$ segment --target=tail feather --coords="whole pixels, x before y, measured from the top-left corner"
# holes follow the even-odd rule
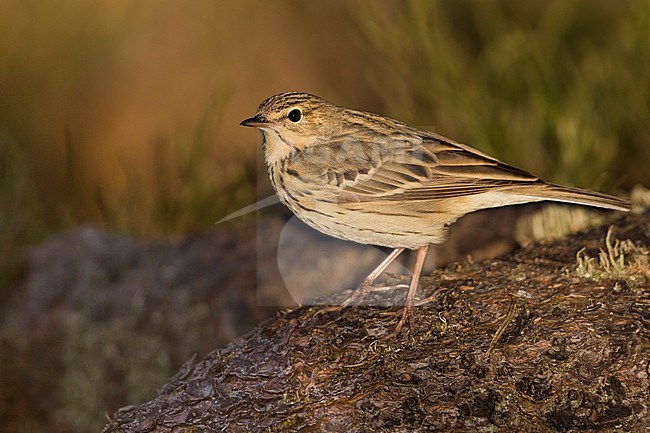
[[[550,183],[546,183],[543,188],[524,188],[514,192],[519,195],[523,195],[540,199],[590,206],[614,210],[625,211],[629,211],[631,207],[630,201],[625,199],[605,194],[572,187],[564,186]]]

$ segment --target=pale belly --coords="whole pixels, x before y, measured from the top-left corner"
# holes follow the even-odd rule
[[[331,236],[360,243],[396,248],[401,247],[415,249],[423,245],[442,243],[447,237],[447,225],[452,217],[437,210],[432,202],[422,206],[415,206],[398,202],[372,202],[339,204],[333,196],[317,200],[312,196],[301,197],[297,200],[295,195],[287,191],[281,199],[298,217],[313,228]]]
[[[299,218],[312,227],[328,235],[360,243],[396,248],[401,247],[416,249],[424,245],[443,243],[448,236],[448,226],[467,213],[481,209],[543,200],[539,198],[513,194],[506,190],[493,190],[485,193],[429,200],[398,200],[380,199],[372,201],[357,201],[346,199],[344,189],[321,182],[308,184],[303,180],[276,178],[274,186],[282,202],[290,208]]]

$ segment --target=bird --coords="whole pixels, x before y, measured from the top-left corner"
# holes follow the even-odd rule
[[[460,143],[433,132],[418,129],[388,117],[338,106],[310,93],[291,91],[270,96],[260,104],[254,116],[241,121],[240,125],[257,128],[261,132],[265,163],[271,183],[280,201],[309,226],[330,236],[354,242],[392,248],[392,252],[368,275],[341,307],[346,307],[372,289],[372,284],[405,249],[417,250],[417,256],[401,316],[393,333],[399,333],[408,319],[411,330],[414,326],[413,307],[422,268],[430,245],[445,242],[450,226],[465,214],[483,209],[543,201],[554,201],[628,212],[630,205],[628,200],[601,193],[547,182],[526,171],[506,164],[468,145]]]

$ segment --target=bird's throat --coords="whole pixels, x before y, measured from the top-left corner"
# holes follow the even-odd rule
[[[262,130],[262,144],[264,149],[265,157],[267,165],[272,165],[277,164],[281,161],[289,157],[295,150],[279,133],[273,130]]]

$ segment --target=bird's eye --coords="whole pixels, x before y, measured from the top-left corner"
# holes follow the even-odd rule
[[[288,114],[288,119],[294,123],[298,123],[302,118],[302,113],[300,109],[294,108],[296,109],[292,109]]]

